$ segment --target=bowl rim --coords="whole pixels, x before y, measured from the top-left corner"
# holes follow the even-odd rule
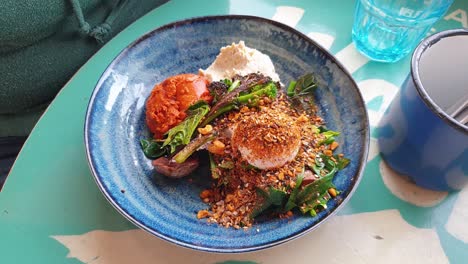
[[[216,253],[242,253],[262,250],[288,242],[300,237],[314,230],[332,216],[348,202],[356,190],[362,178],[367,162],[370,140],[370,130],[368,114],[365,102],[356,82],[350,73],[336,57],[315,41],[303,33],[285,24],[267,18],[249,15],[242,15],[233,14],[229,15],[197,16],[168,23],[147,32],[128,45],[116,55],[102,73],[97,82],[90,97],[86,111],[84,129],[84,139],[87,162],[94,179],[99,189],[106,199],[119,213],[136,226],[145,231],[157,237],[180,246],[194,250]],[[347,196],[336,205],[327,215],[320,219],[313,225],[293,233],[281,239],[252,246],[235,248],[213,247],[200,246],[192,243],[181,241],[158,232],[143,224],[132,216],[115,201],[112,198],[110,194],[103,185],[96,170],[92,157],[90,140],[88,135],[92,110],[97,94],[100,90],[102,79],[111,67],[120,61],[120,58],[136,45],[155,34],[161,31],[183,25],[212,20],[218,20],[222,19],[254,20],[262,23],[266,23],[290,32],[309,42],[315,46],[324,54],[342,71],[347,75],[352,84],[353,88],[357,94],[359,106],[365,110],[363,114],[363,120],[365,127],[362,140],[364,144],[356,174],[354,175],[351,188]]]
[[[445,38],[448,38],[456,36],[464,36],[468,37],[468,29],[460,28],[455,29],[451,29],[442,31],[429,36],[421,41],[419,45],[415,49],[411,58],[411,63],[410,76],[418,93],[422,100],[432,113],[439,117],[441,121],[447,124],[451,127],[463,134],[468,135],[468,125],[465,125],[459,122],[453,117],[448,114],[431,98],[429,94],[424,87],[421,79],[420,68],[420,62],[426,51],[430,49],[434,45]]]

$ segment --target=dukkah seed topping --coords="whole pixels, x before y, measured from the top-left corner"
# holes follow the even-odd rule
[[[282,93],[277,99],[273,101],[266,98],[262,99],[262,106],[255,108],[242,107],[240,111],[232,112],[214,121],[213,129],[219,131],[232,130],[234,126],[245,123],[252,124],[244,133],[243,140],[264,134],[264,138],[254,138],[260,143],[256,147],[261,155],[270,156],[282,155],[280,147],[275,148],[275,146],[287,146],[293,137],[298,136],[300,144],[297,154],[291,161],[280,167],[264,170],[260,170],[247,163],[232,144],[230,138],[223,133],[219,133],[218,140],[224,144],[224,152],[212,156],[217,165],[218,178],[214,180],[211,188],[203,191],[200,196],[209,204],[209,208],[199,212],[198,216],[207,218],[209,222],[220,224],[225,227],[246,228],[252,226],[253,220],[251,214],[260,199],[257,194],[256,189],[270,186],[279,189],[287,190],[294,187],[297,175],[302,172],[305,165],[314,162],[316,158],[327,146],[317,146],[316,142],[320,141],[320,135],[313,129],[324,124],[320,117],[303,112],[298,112],[291,106]],[[282,217],[291,217],[293,213],[289,211],[278,216]],[[225,169],[219,165],[228,163],[233,166],[229,169]],[[294,130],[297,129],[297,136]]]

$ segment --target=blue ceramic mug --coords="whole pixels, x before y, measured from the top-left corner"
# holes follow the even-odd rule
[[[435,190],[459,190],[468,184],[468,125],[461,122],[462,116],[452,116],[453,109],[462,104],[468,97],[468,30],[462,29],[455,29],[441,32],[431,36],[421,42],[412,55],[411,72],[381,120],[378,130],[380,151],[387,164],[399,173],[407,176],[419,186]]]

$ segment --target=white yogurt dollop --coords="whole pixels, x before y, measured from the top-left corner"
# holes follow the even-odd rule
[[[280,81],[279,77],[275,71],[274,65],[268,56],[255,49],[250,48],[245,45],[244,41],[239,41],[239,44],[234,43],[228,46],[222,47],[216,59],[206,70],[200,69],[198,73],[211,81],[218,81],[226,78],[230,79],[237,74],[242,75],[246,75],[252,73],[259,73],[271,77],[273,81]]]

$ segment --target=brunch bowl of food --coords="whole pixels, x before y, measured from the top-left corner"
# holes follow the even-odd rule
[[[303,34],[281,23],[253,16],[213,16],[185,20],[163,26],[143,36],[121,52],[103,73],[91,96],[85,120],[85,145],[90,168],[99,188],[110,203],[125,217],[137,226],[158,237],[182,246],[203,251],[229,253],[253,251],[281,244],[313,230],[339,210],[351,196],[360,181],[366,162],[369,144],[369,128],[366,108],[356,83],[340,63],[324,49]]]

